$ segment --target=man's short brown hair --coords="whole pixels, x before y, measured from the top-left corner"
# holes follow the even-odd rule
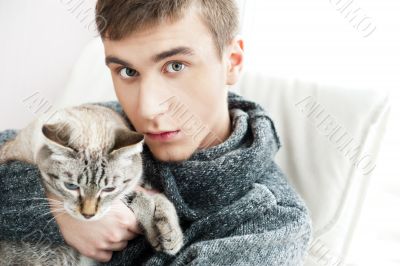
[[[96,21],[98,30],[102,38],[107,38],[111,40],[120,40],[134,32],[149,27],[155,26],[164,21],[174,22],[182,18],[185,13],[190,7],[197,6],[200,12],[200,16],[211,32],[220,57],[225,47],[235,36],[238,32],[238,11],[235,0],[98,0],[96,7]]]

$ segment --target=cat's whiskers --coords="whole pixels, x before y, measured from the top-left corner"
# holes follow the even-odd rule
[[[61,207],[64,205],[61,203],[38,203],[40,204],[35,204],[31,206],[28,208],[29,210],[34,208],[47,207]]]
[[[20,199],[21,201],[28,200],[46,200],[55,201],[59,201],[59,200],[48,198],[47,197],[43,198],[37,197],[32,197],[34,198]]]
[[[45,216],[49,214],[52,214],[54,212],[58,212],[60,210],[64,210],[65,212],[65,208],[61,207],[63,208],[59,208],[57,209],[51,210],[40,215],[35,218],[37,219],[41,217]]]
[[[51,214],[54,216],[65,212],[66,213],[67,213],[64,208],[58,208],[60,209],[55,209],[41,214],[37,216],[35,216],[35,220],[34,218],[31,224],[36,223],[34,222],[44,216]]]
[[[47,204],[49,205],[54,204],[54,205],[58,204],[62,205],[63,203],[62,201],[58,200],[51,199],[45,198],[31,198],[29,199],[19,199],[22,201],[34,201],[34,203],[37,203],[36,199],[37,200],[42,200],[45,202],[39,202],[39,204],[43,204],[43,205]]]
[[[46,224],[43,229],[45,229],[52,220],[56,219],[56,217],[60,216],[62,214],[67,213],[64,208],[62,211],[58,211],[59,213],[55,215],[53,215],[55,216],[51,218]]]

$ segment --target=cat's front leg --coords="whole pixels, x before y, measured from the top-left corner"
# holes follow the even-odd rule
[[[139,191],[135,191],[128,197],[127,204],[130,209],[134,212],[139,223],[147,239],[154,249],[164,252],[171,255],[175,255],[183,246],[183,234],[180,226],[179,221],[174,205],[162,194],[149,195]]]
[[[153,196],[155,203],[154,222],[158,235],[158,239],[157,239],[161,246],[160,250],[161,250],[169,254],[174,255],[179,252],[183,245],[183,235],[176,210],[173,204],[168,200],[164,194],[155,194]]]

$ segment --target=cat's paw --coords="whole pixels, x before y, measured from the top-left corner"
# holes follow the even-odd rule
[[[157,194],[155,199],[154,226],[156,236],[151,242],[154,248],[158,251],[164,252],[171,255],[174,255],[179,252],[183,245],[183,234],[181,228],[179,224],[179,220],[174,206],[165,196],[161,194]]]

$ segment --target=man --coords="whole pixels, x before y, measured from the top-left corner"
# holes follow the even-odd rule
[[[185,247],[174,257],[152,250],[141,234],[133,213],[121,201],[116,211],[98,221],[88,222],[78,221],[66,214],[58,215],[52,220],[42,218],[30,219],[51,211],[45,207],[34,209],[16,202],[17,198],[45,197],[34,167],[20,169],[22,165],[14,164],[0,166],[2,200],[0,207],[3,216],[0,228],[1,238],[12,240],[38,241],[38,235],[26,233],[44,227],[45,241],[57,244],[66,242],[83,254],[110,265],[165,265],[302,265],[311,235],[311,226],[308,211],[301,199],[288,184],[284,174],[272,159],[281,146],[273,122],[260,106],[228,91],[229,87],[238,81],[243,65],[243,40],[237,36],[238,20],[237,8],[232,0],[99,0],[96,7],[97,25],[103,41],[106,55],[105,61],[110,70],[119,103],[103,103],[125,115],[136,131],[145,134],[145,176],[157,190],[148,193],[164,192],[175,205],[185,234]],[[23,174],[30,176],[23,181],[12,177]],[[12,137],[8,131],[1,135],[0,140]],[[13,225],[5,224],[13,218],[18,218]]]

